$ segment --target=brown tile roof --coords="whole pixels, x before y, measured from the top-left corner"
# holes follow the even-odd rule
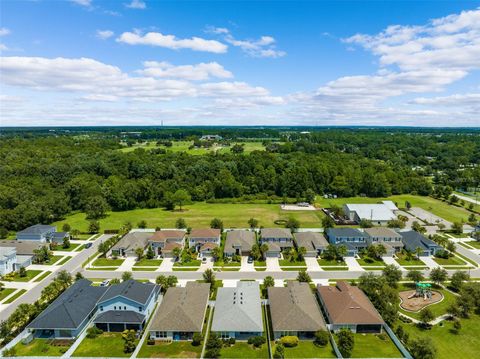
[[[165,242],[170,239],[177,240],[182,240],[185,235],[185,231],[177,230],[164,230],[160,231],[156,231],[149,240],[149,241],[156,242]]]
[[[219,246],[216,243],[208,242],[204,244],[203,244],[200,249],[200,251],[203,251],[209,249],[213,249]]]
[[[169,331],[192,332],[201,332],[203,324],[206,309],[210,293],[210,284],[206,283],[192,282],[187,282],[186,287],[173,287],[168,289],[160,305],[157,309],[153,316],[151,325],[149,330],[154,331]]]
[[[216,229],[207,228],[203,229],[192,229],[192,230],[189,236],[191,238],[211,238],[220,236],[221,233],[219,229]]]
[[[335,286],[317,286],[317,291],[328,314],[331,324],[384,324],[383,320],[362,290],[355,286],[352,286],[345,282],[341,281]]]
[[[182,248],[182,244],[175,242],[167,242],[164,246],[162,250],[162,252],[169,252],[173,250],[175,248]]]
[[[321,313],[319,305],[312,292],[308,283],[288,282],[287,287],[268,287],[268,297],[272,322],[272,327],[274,331],[316,331],[320,329],[326,329],[325,322]]]

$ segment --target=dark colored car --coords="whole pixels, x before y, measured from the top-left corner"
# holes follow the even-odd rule
[[[88,243],[86,244],[85,245],[85,249],[87,249],[91,247],[92,245],[92,243]]]

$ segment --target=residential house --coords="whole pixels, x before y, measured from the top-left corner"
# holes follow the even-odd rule
[[[200,256],[200,257],[204,258],[208,257],[212,257],[214,249],[220,247],[215,243],[208,242],[201,245],[201,246],[198,251]]]
[[[306,249],[305,257],[315,257],[319,254],[326,249],[329,244],[323,233],[315,232],[307,231],[309,232],[301,232],[295,233],[295,240],[297,248],[302,247]]]
[[[226,239],[224,251],[225,256],[241,255],[246,256],[250,255],[252,247],[256,242],[256,237],[254,231],[244,230],[234,230],[226,232]]]
[[[42,312],[27,326],[27,330],[33,333],[35,337],[48,338],[59,338],[71,339],[77,337],[93,317],[97,309],[97,301],[107,292],[108,287],[91,286],[92,283],[86,279],[80,279],[65,291]]]
[[[37,224],[29,227],[21,231],[17,232],[16,239],[24,241],[36,241],[45,242],[49,241],[56,231],[56,227],[48,225]]]
[[[290,230],[285,228],[262,228],[260,234],[260,244],[266,243],[269,248],[265,255],[268,257],[280,257],[283,250],[293,248],[293,236]]]
[[[148,243],[151,245],[153,250],[156,255],[160,255],[164,257],[173,257],[173,249],[176,248],[182,249],[184,245],[184,240],[186,232],[185,230],[160,230],[162,231],[157,231],[148,239]]]
[[[381,333],[384,323],[382,318],[363,291],[358,287],[350,285],[343,281],[339,281],[335,286],[323,285],[317,285],[317,294],[329,324],[328,325],[329,330],[336,332],[344,328],[349,329],[355,333]]]
[[[399,232],[402,237],[402,241],[405,249],[413,253],[419,254],[421,256],[426,256],[435,255],[437,251],[444,249],[442,247],[433,241],[425,237],[418,232],[411,230],[409,231]]]
[[[70,240],[70,236],[69,232],[54,232],[51,237],[50,240],[52,242],[58,244],[63,244],[63,241],[66,239]]]
[[[272,329],[274,334],[274,338],[278,339],[283,336],[296,336],[302,339],[312,339],[317,331],[321,329],[326,330],[326,325],[324,320],[318,303],[314,296],[308,283],[304,283],[289,281],[286,287],[268,287],[268,300],[270,309]]]
[[[200,140],[207,141],[217,141],[222,140],[222,136],[218,135],[214,135],[210,134],[209,135],[205,135],[201,136]]]
[[[132,230],[124,236],[112,247],[110,252],[112,256],[129,257],[133,257],[137,256],[136,251],[139,247],[143,252],[148,245],[148,241],[152,236],[154,232]]]
[[[152,313],[160,291],[160,286],[150,283],[143,283],[133,280],[128,280],[119,284],[110,286],[103,296],[98,300],[98,312],[94,320],[95,325],[104,331],[115,332],[120,332],[127,329],[142,330],[147,320]]]
[[[368,245],[376,245],[381,244],[385,247],[387,251],[386,255],[391,256],[402,249],[404,245],[402,241],[402,236],[397,232],[389,228],[379,227],[374,227],[372,228],[367,228],[363,231],[368,235],[367,240]]]
[[[15,271],[15,267],[17,260],[16,249],[13,247],[1,247],[0,250],[0,276],[3,276],[12,272]]]
[[[218,288],[211,331],[217,333],[221,339],[233,338],[240,340],[246,340],[251,337],[263,335],[263,328],[262,313],[259,284],[255,281],[238,281],[236,287],[226,287]]]
[[[392,209],[392,202],[387,200],[387,203],[377,204],[345,204],[343,208],[345,215],[349,219],[358,223],[362,220],[367,220],[372,221],[373,224],[378,225],[386,225],[389,221],[397,219],[397,217]]]
[[[48,245],[43,242],[27,240],[28,241],[10,240],[6,240],[4,241],[0,241],[0,249],[5,247],[10,248],[12,247],[16,249],[16,259],[15,270],[17,270],[21,267],[26,267],[32,264],[35,259],[36,251],[40,250],[43,247]]]
[[[328,240],[331,244],[338,245],[344,245],[347,249],[347,256],[353,256],[357,255],[360,250],[367,247],[367,241],[368,235],[365,233],[353,228],[329,228],[326,233]]]
[[[149,328],[149,339],[170,341],[185,340],[192,340],[193,334],[202,332],[210,293],[210,284],[189,281],[185,287],[173,287],[169,288],[164,296],[162,301],[153,316]]]
[[[221,240],[221,233],[220,229],[204,228],[206,229],[193,229],[189,235],[189,247],[194,248],[198,252],[204,244],[209,243],[216,244],[216,246],[220,246]]]

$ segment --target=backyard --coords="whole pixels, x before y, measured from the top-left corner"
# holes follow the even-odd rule
[[[354,348],[351,357],[354,358],[401,358],[402,356],[395,345],[387,335],[383,336],[376,335],[372,334],[354,334]],[[386,338],[385,341],[381,338]]]
[[[37,339],[39,338],[33,340],[28,344],[19,343],[14,347],[16,352],[16,356],[30,356],[34,357],[49,356],[61,356],[67,351],[70,346],[67,342],[59,341],[55,343],[60,344],[65,344],[63,345],[59,345],[53,344],[56,342],[49,339]]]
[[[284,352],[285,358],[337,358],[330,344],[324,347],[321,347],[314,344],[313,341],[301,340],[296,347],[286,347]],[[276,346],[272,345],[272,352],[275,352],[275,347]]]
[[[121,333],[104,333],[95,338],[84,338],[81,343],[78,347],[73,354],[73,356],[80,357],[130,357],[132,353],[124,353],[123,349],[124,347],[124,341]]]
[[[156,342],[155,345],[149,345],[145,342],[139,352],[138,357],[143,358],[199,358],[202,349],[202,345],[197,346],[193,346],[190,341],[161,342]]]
[[[235,359],[238,358],[268,358],[268,344],[263,344],[260,349],[255,348],[251,345],[246,342],[241,342],[237,341],[235,344],[228,347],[224,347],[221,349],[220,356],[223,358]]]

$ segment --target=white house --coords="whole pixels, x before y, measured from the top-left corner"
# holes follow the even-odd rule
[[[13,247],[0,247],[0,275],[5,275],[14,271],[15,269],[15,265],[17,261],[16,249]]]
[[[374,225],[386,225],[389,221],[397,219],[396,215],[392,209],[391,203],[386,204],[382,203],[380,204],[344,204],[343,209],[346,217],[348,217],[352,221],[359,222],[362,220],[368,220],[372,221]],[[385,202],[391,202],[390,200]]]

